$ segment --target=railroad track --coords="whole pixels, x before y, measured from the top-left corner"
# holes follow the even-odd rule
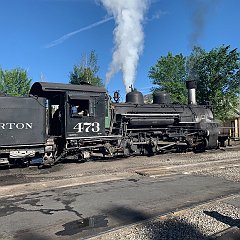
[[[239,168],[240,166],[240,161],[239,157],[234,157],[236,158],[229,159],[215,160],[211,160],[202,162],[192,163],[186,163],[178,164],[178,163],[167,166],[159,166],[143,167],[136,169],[134,169],[134,172],[143,176],[147,176],[154,177],[170,175],[179,174],[189,174],[198,173],[206,171],[214,171],[233,168]]]

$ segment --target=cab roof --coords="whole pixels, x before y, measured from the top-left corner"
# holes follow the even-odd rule
[[[90,85],[91,84],[85,83],[80,85],[72,84],[55,83],[43,82],[35,82],[32,86],[29,94],[32,95],[40,97],[45,97],[47,98],[60,93],[73,92],[77,94],[77,92],[94,93],[106,93],[106,89],[102,87],[98,87]]]

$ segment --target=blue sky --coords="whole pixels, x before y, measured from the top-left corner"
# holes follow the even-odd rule
[[[4,69],[9,69],[20,67],[28,70],[28,75],[32,78],[32,82],[39,81],[42,74],[46,81],[69,83],[69,72],[73,69],[73,65],[80,63],[82,54],[95,50],[98,56],[98,63],[100,67],[99,76],[104,80],[111,60],[114,46],[113,39],[113,32],[115,25],[114,19],[107,12],[100,2],[96,0],[0,0],[0,28],[1,32],[0,45],[0,66]],[[197,44],[207,50],[223,45],[230,45],[232,49],[239,48],[240,40],[239,22],[240,0],[152,0],[145,17],[143,25],[145,37],[144,42],[144,48],[138,63],[135,87],[144,93],[148,93],[152,85],[148,75],[149,68],[154,65],[161,56],[165,56],[169,52],[176,54],[182,53],[187,56],[191,51],[192,44]],[[121,72],[113,77],[107,87],[111,95],[114,90],[121,90],[121,96],[125,94]],[[202,12],[202,22],[196,23],[196,16]]]

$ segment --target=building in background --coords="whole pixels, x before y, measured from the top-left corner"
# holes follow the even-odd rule
[[[221,134],[230,136],[231,139],[236,140],[240,140],[240,104],[239,106],[235,111],[235,116],[231,119],[228,121],[224,122],[222,126],[220,126],[220,132]]]

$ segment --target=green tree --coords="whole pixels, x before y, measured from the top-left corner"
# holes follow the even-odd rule
[[[25,70],[21,68],[17,68],[10,70],[4,70],[0,68],[0,91],[8,95],[17,96],[23,96],[28,95],[30,89],[31,81],[32,79],[29,78],[26,70]]]
[[[235,108],[237,107],[240,91],[240,65],[239,52],[235,49],[230,51],[230,46],[221,46],[220,48],[215,48],[208,52],[199,47],[195,47],[189,57],[184,57],[180,55],[173,56],[170,52],[167,57],[161,57],[155,66],[151,67],[148,75],[153,79],[153,83],[159,85],[159,89],[170,92],[173,101],[177,101],[180,103],[186,103],[186,95],[185,80],[197,80],[197,103],[203,103],[209,100],[212,104],[214,114],[217,119],[224,121],[229,118],[231,118]]]
[[[197,102],[202,103],[205,101],[210,101],[213,106],[213,110],[214,114],[218,119],[223,121],[227,119],[232,117],[234,113],[234,109],[237,107],[239,98],[240,90],[240,53],[235,49],[230,51],[230,46],[222,46],[218,48],[215,48],[208,52],[200,48],[194,48],[192,53],[189,58],[189,75],[197,80]]]
[[[89,55],[90,56],[86,55],[82,56],[81,62],[80,65],[74,65],[73,70],[74,71],[70,72],[70,83],[73,84],[81,84],[81,82],[86,82],[95,86],[102,86],[102,80],[97,76],[98,70],[99,72],[99,67],[97,64],[97,56],[95,52],[96,51],[91,51]]]
[[[158,87],[153,88],[153,91],[157,91],[159,90],[168,92],[173,102],[177,102],[183,104],[187,103],[187,91],[185,86],[186,76],[186,57],[185,57],[181,54],[173,56],[173,54],[169,52],[167,56],[166,57],[162,56],[157,62],[155,66],[151,67],[150,71],[149,72],[149,77],[154,80],[151,82],[156,85],[158,85]]]

